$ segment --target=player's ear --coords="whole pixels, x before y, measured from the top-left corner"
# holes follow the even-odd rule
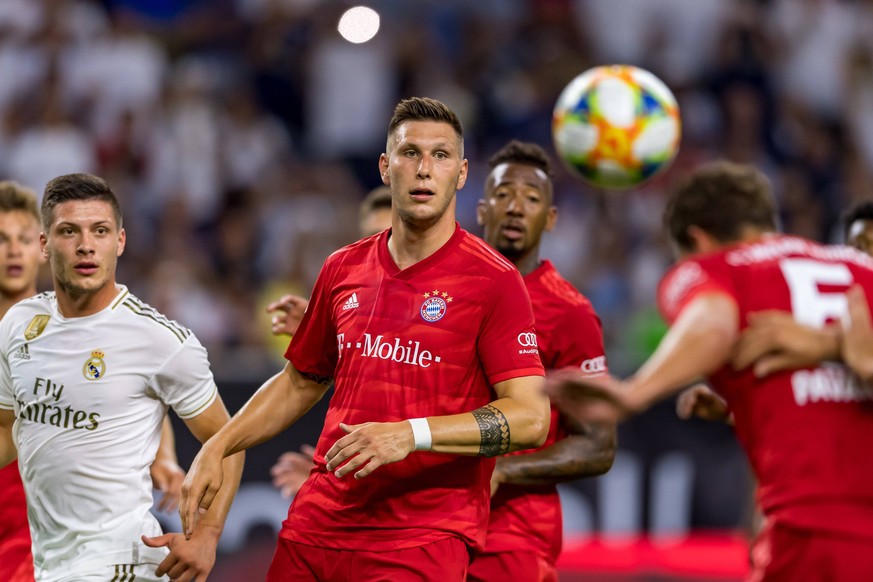
[[[480,199],[477,204],[477,209],[476,213],[477,217],[477,224],[481,226],[485,226],[486,202],[484,199]]]
[[[691,242],[691,251],[694,253],[705,253],[712,252],[719,249],[722,245],[713,235],[696,225],[692,225],[687,228],[688,237]]]
[[[118,244],[116,252],[116,256],[119,257],[123,254],[126,242],[126,232],[124,228],[121,228],[119,232]]]
[[[381,153],[379,160],[379,168],[380,174],[382,181],[386,186],[390,186],[390,176],[388,170],[389,168],[388,157],[386,153]]]
[[[40,244],[41,257],[43,261],[48,261],[47,238],[45,232],[41,232],[39,236],[39,246]]]
[[[544,229],[546,232],[550,232],[554,227],[557,221],[558,217],[558,208],[555,206],[551,206],[548,211],[548,212]]]
[[[466,182],[468,174],[468,160],[463,158],[459,176],[457,190],[461,190],[464,186]]]

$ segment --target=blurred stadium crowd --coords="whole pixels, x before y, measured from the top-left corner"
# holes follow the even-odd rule
[[[662,195],[676,175],[699,161],[720,156],[760,166],[772,178],[781,204],[785,230],[820,240],[837,240],[840,210],[869,193],[873,163],[873,1],[857,0],[374,0],[367,3],[382,14],[382,29],[373,41],[353,46],[337,35],[336,20],[352,3],[326,0],[0,0],[0,174],[41,191],[48,178],[72,171],[89,171],[108,178],[123,201],[130,243],[120,279],[158,309],[190,326],[208,347],[218,376],[258,378],[274,368],[282,350],[269,337],[263,305],[285,289],[307,294],[326,254],[356,238],[356,204],[379,179],[376,167],[392,106],[401,96],[428,95],[445,101],[464,117],[472,178],[458,199],[461,224],[476,233],[474,210],[486,169],[484,160],[509,137],[538,142],[550,149],[550,113],[556,97],[568,80],[592,65],[614,62],[637,64],[657,73],[674,90],[682,107],[684,131],[680,156],[668,174],[640,190],[616,195],[593,191],[558,167],[556,182],[561,218],[543,251],[592,301],[603,319],[612,369],[619,372],[639,361],[658,333],[651,306],[655,286],[671,255],[659,235]],[[610,336],[630,325],[636,329],[634,345],[616,345]]]

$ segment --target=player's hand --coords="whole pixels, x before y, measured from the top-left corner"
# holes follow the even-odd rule
[[[143,535],[141,539],[146,546],[153,547],[166,547],[170,549],[170,553],[158,566],[155,571],[156,576],[160,577],[166,574],[174,582],[180,582],[205,581],[214,566],[216,555],[216,547],[222,530],[215,526],[203,524],[189,541],[182,534],[174,533],[166,534],[152,538]]]
[[[152,464],[150,468],[150,472],[154,488],[162,492],[162,495],[157,505],[157,509],[164,512],[176,510],[179,506],[182,484],[186,475],[184,470],[172,459],[156,459]]]
[[[293,335],[297,330],[305,312],[308,306],[308,300],[302,297],[289,294],[280,298],[279,300],[269,304],[266,309],[267,312],[274,314],[271,320],[271,330],[274,335]]]
[[[289,498],[294,497],[308,477],[314,464],[314,458],[315,448],[305,443],[298,452],[287,452],[282,454],[275,465],[271,468],[272,484],[281,491],[282,497]]]
[[[403,460],[415,449],[412,427],[408,421],[397,422],[377,423],[372,422],[354,425],[339,424],[340,428],[348,434],[337,441],[326,454],[327,470],[333,472],[338,479],[354,471],[355,479],[364,478],[382,466]]]
[[[554,403],[567,417],[578,423],[592,422],[616,424],[635,412],[630,404],[624,384],[616,378],[609,375],[590,376],[583,373],[575,367],[552,371],[547,377],[546,390]]]
[[[678,398],[676,404],[677,415],[684,420],[694,417],[712,421],[727,422],[730,418],[730,412],[725,401],[717,394],[704,384],[697,384],[683,391]]]
[[[733,369],[740,370],[754,364],[754,374],[758,377],[763,377],[780,370],[800,368],[817,364],[825,360],[834,359],[838,356],[838,338],[833,329],[815,329],[796,322],[791,314],[783,311],[770,310],[749,314],[748,319],[749,326],[742,334],[735,348],[732,360]]]
[[[223,455],[216,449],[210,446],[207,440],[195,458],[183,483],[180,504],[180,515],[185,538],[190,540],[196,528],[199,517],[207,511],[212,503],[223,482]]]
[[[862,288],[856,285],[847,292],[849,321],[843,328],[840,339],[840,347],[843,361],[865,382],[873,381],[873,326],[869,307]]]

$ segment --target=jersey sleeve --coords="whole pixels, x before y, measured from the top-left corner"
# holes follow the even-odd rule
[[[494,298],[489,311],[483,321],[477,344],[477,350],[487,378],[491,385],[517,377],[532,376],[544,376],[544,370],[537,346],[533,311],[528,293],[517,270],[507,270],[495,278],[488,293]]]
[[[664,277],[661,281],[658,290],[658,307],[662,316],[669,325],[673,324],[685,307],[694,299],[706,293],[717,292],[724,293],[732,297],[736,297],[735,290],[724,261],[704,260],[687,260],[673,267]]]
[[[214,379],[209,364],[206,350],[193,334],[188,336],[180,346],[169,358],[155,375],[153,387],[161,400],[172,408],[180,418],[185,419],[197,416],[209,407],[218,395]]]
[[[12,317],[4,317],[0,322],[0,409],[15,410],[15,399],[8,359],[8,349],[11,323]]]
[[[329,260],[325,264],[316,281],[309,304],[299,326],[297,331],[293,336],[285,356],[298,371],[324,377],[333,378],[338,358],[338,347],[335,322],[331,308],[331,292],[333,285],[333,263]]]
[[[602,326],[599,318],[591,305],[587,302],[582,305],[569,309],[563,314],[560,325],[555,331],[551,340],[552,348],[552,359],[550,364],[553,368],[578,367],[585,373],[594,376],[608,373],[608,370],[602,333]]]

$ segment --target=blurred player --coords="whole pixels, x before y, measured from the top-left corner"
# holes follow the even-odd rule
[[[282,454],[270,471],[273,485],[279,489],[285,498],[293,497],[308,477],[314,465],[315,448],[308,444],[304,444],[299,452],[291,451]],[[383,185],[372,189],[359,205],[359,231],[362,238],[374,235],[391,227],[391,189]],[[308,305],[308,299],[296,295],[288,294],[267,306],[267,312],[274,314],[272,318],[272,334],[277,335],[293,336],[297,329]]]
[[[641,411],[698,377],[709,376],[710,383],[726,400],[734,416],[736,434],[747,453],[759,483],[759,502],[768,524],[755,544],[752,580],[804,582],[827,580],[840,582],[873,579],[873,464],[866,461],[866,443],[873,441],[873,417],[870,413],[871,388],[858,384],[841,364],[825,364],[758,377],[750,367],[735,370],[728,361],[750,313],[773,308],[791,313],[799,322],[819,328],[846,313],[849,286],[860,285],[853,293],[873,293],[873,259],[849,247],[825,246],[800,238],[775,234],[775,209],[765,176],[748,166],[719,163],[701,168],[680,184],[666,206],[665,225],[684,259],[667,274],[659,289],[659,304],[672,327],[653,355],[626,383],[609,378],[596,384],[568,373],[552,386],[565,410],[581,418],[619,419]]]
[[[205,352],[190,332],[152,310],[115,282],[115,265],[124,248],[125,238],[118,202],[106,182],[93,176],[78,174],[58,177],[47,185],[42,210],[44,233],[38,236],[43,257],[50,261],[55,291],[26,299],[9,308],[0,325],[0,466],[5,466],[19,455],[33,543],[35,579],[42,581],[67,580],[168,580],[168,576],[183,582],[208,575],[214,561],[215,546],[241,470],[241,459],[230,460],[227,490],[211,512],[201,517],[200,536],[188,543],[180,533],[148,538],[161,532],[156,520],[149,514],[152,498],[146,471],[157,450],[167,406],[173,406],[199,439],[209,438],[228,418],[211,376]],[[29,238],[23,236],[14,245],[23,244],[31,268],[28,292],[32,292],[37,261]],[[30,209],[17,217],[32,235],[36,230]]]
[[[778,311],[763,313],[749,314],[749,326],[743,333],[734,358],[734,367],[743,368],[754,363],[756,373],[762,376],[783,369],[799,367],[837,358],[840,350],[835,328],[810,328],[799,323],[788,313]],[[695,416],[710,420],[730,420],[729,410],[724,400],[704,385],[697,385],[683,392],[677,401],[677,413],[684,418]],[[869,255],[873,255],[873,201],[864,201],[852,206],[843,216],[845,243]],[[862,295],[855,300],[859,304],[848,313],[863,317],[866,304]],[[853,326],[857,334],[858,328],[863,325],[862,320]],[[849,353],[854,353],[850,346]]]
[[[541,235],[554,227],[558,213],[553,201],[550,161],[545,151],[537,145],[512,141],[489,159],[490,172],[486,180],[483,199],[478,205],[478,223],[484,227],[484,240],[519,268],[531,298],[536,320],[536,340],[544,366],[548,369],[575,367],[593,375],[607,374],[600,322],[589,301],[561,276],[549,261],[539,259]],[[562,514],[556,483],[604,473],[610,468],[615,454],[615,427],[583,426],[563,418],[553,407],[549,434],[543,448],[498,457],[492,479],[491,513],[484,552],[477,555],[471,565],[468,581],[512,580],[524,582],[557,580],[556,561],[562,546]]]
[[[544,371],[536,347],[529,345],[535,327],[529,299],[517,270],[483,242],[462,230],[455,221],[456,193],[467,180],[462,128],[455,114],[441,103],[424,97],[399,102],[389,125],[386,151],[378,160],[383,182],[392,188],[392,229],[342,248],[327,259],[313,291],[311,303],[288,349],[286,369],[266,382],[232,421],[200,450],[183,487],[183,518],[188,524],[199,507],[209,506],[211,493],[221,482],[221,458],[273,437],[298,419],[324,394],[332,378],[336,384],[315,454],[316,468],[295,497],[283,527],[267,580],[465,580],[470,548],[482,548],[488,512],[489,480],[497,455],[542,444],[548,431],[549,405],[542,389]]]

